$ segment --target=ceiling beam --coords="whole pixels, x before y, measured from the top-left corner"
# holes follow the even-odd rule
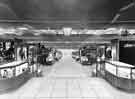
[[[120,8],[119,12],[121,12],[125,11],[134,6],[135,6],[135,2],[133,2],[129,4],[121,8]]]
[[[46,20],[48,19],[44,20],[0,20],[0,22],[11,23],[107,23],[109,22],[105,20],[101,21],[102,20],[93,21],[87,20],[89,21],[77,20],[54,20],[56,21],[52,20]]]
[[[115,23],[119,18],[121,16],[121,12],[122,13],[130,8],[133,8],[131,7],[135,6],[135,2],[133,2],[129,4],[121,8],[120,8],[118,13],[116,13],[111,22],[111,23]]]

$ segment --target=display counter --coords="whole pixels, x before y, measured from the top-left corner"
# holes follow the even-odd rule
[[[9,90],[15,89],[19,87],[27,81],[31,76],[30,72],[29,74],[29,69],[28,62],[22,61],[15,61],[13,62],[1,65],[0,66],[0,92],[11,91]]]
[[[104,78],[114,86],[121,89],[128,91],[135,91],[135,66],[127,64],[122,62],[116,61],[106,61],[102,62],[102,64],[96,66],[98,66],[97,68],[98,74],[102,75]]]

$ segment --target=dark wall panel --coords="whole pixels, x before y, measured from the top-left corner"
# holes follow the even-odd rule
[[[120,50],[119,59],[122,63],[123,62],[130,64],[135,65],[135,41],[120,41]]]

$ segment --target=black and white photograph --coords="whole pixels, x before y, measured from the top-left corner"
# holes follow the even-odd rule
[[[135,0],[0,0],[0,99],[135,99]]]

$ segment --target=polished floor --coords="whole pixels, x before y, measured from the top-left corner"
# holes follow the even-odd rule
[[[44,72],[43,77],[35,78],[33,78],[27,82],[27,83],[16,90],[15,91],[0,95],[0,99],[135,99],[135,93],[128,93],[115,88],[103,79],[101,78],[92,77],[91,75],[92,67],[90,66],[82,66],[78,63],[73,60],[71,56],[71,51],[73,50],[63,50],[63,54],[64,54],[63,58],[58,62],[52,66],[48,66],[43,68]]]

